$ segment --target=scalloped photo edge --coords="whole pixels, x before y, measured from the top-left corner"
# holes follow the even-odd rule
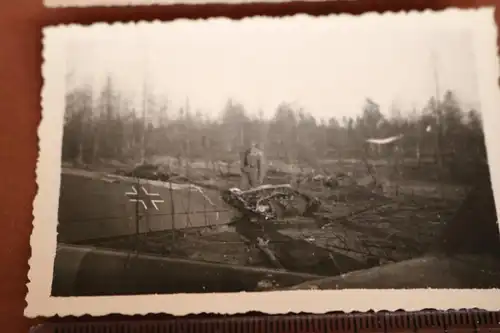
[[[439,11],[384,13],[366,13],[358,16],[344,14],[319,17],[301,15],[279,18],[255,17],[234,20],[219,18],[193,20],[183,19],[167,22],[117,23],[113,24],[97,23],[87,26],[74,24],[45,27],[43,33],[43,60],[42,71],[44,82],[41,94],[41,105],[42,119],[38,130],[39,142],[39,157],[36,169],[38,191],[33,204],[34,225],[30,243],[32,255],[29,262],[27,305],[25,312],[26,317],[51,316],[80,316],[85,315],[100,316],[117,313],[127,315],[144,315],[150,313],[165,313],[179,316],[200,313],[233,314],[255,311],[271,314],[302,313],[323,313],[331,311],[405,310],[478,308],[495,311],[500,307],[500,289],[374,289],[310,290],[286,290],[258,292],[214,293],[181,293],[166,295],[142,295],[55,297],[51,295],[51,287],[54,274],[54,261],[56,254],[62,145],[66,87],[65,78],[66,49],[64,45],[74,33],[84,30],[102,31],[134,26],[192,27],[222,24],[243,25],[254,28],[274,22],[276,28],[282,24],[297,27],[296,33],[300,35],[300,28],[307,25],[328,26],[329,21],[335,22],[336,28],[355,20],[359,25],[382,26],[388,21],[417,30],[424,26],[428,29],[466,30],[473,38],[476,71],[481,109],[484,119],[484,130],[492,183],[496,203],[500,201],[500,158],[496,144],[500,119],[500,96],[498,87],[499,67],[497,52],[497,30],[494,18],[494,8],[487,7],[476,9],[450,9]],[[58,2],[46,0],[47,4],[56,5]],[[373,31],[373,38],[377,38],[377,32]],[[500,211],[497,203],[497,216]],[[388,31],[381,28],[381,33]],[[74,263],[68,262],[68,267]]]

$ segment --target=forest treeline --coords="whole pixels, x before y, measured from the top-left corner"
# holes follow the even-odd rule
[[[480,113],[476,110],[463,108],[452,91],[447,91],[438,99],[430,97],[426,106],[417,110],[391,110],[390,116],[384,116],[377,102],[367,97],[357,117],[336,119],[334,109],[329,120],[318,120],[306,111],[284,102],[277,107],[273,117],[266,119],[260,114],[247,109],[237,101],[229,100],[217,118],[207,116],[200,112],[192,112],[187,102],[185,107],[175,110],[152,95],[145,92],[141,108],[134,108],[126,95],[113,87],[112,81],[108,79],[107,83],[98,94],[93,93],[91,87],[82,85],[67,92],[63,144],[63,160],[87,164],[92,164],[107,160],[135,163],[143,162],[154,156],[168,156],[193,160],[217,160],[226,161],[238,159],[238,152],[252,141],[263,143],[267,155],[272,159],[313,166],[326,159],[356,159],[367,155],[372,159],[391,157],[392,149],[366,149],[365,140],[369,138],[381,138],[403,134],[403,138],[398,143],[400,154],[406,158],[415,160],[417,164],[430,162],[449,169],[485,160],[484,138]]]

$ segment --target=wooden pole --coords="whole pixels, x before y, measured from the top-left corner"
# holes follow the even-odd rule
[[[141,141],[141,164],[144,164],[146,159],[146,139],[147,123],[146,119],[147,115],[147,94],[148,96],[147,89],[148,89],[146,79],[146,77],[143,83],[143,90],[142,107],[143,129]]]
[[[436,140],[435,144],[436,154],[436,161],[441,172],[443,166],[442,151],[442,113],[440,99],[440,95],[439,76],[437,68],[437,61],[435,53],[433,51],[432,56],[433,73],[435,85],[435,104],[434,106],[436,114],[436,134],[435,136]]]
[[[437,120],[436,121],[436,150],[438,170],[439,193],[441,198],[445,197],[444,196],[443,175],[443,169],[444,165],[443,160],[443,151],[442,147],[443,141],[443,137],[442,128],[443,124],[442,107],[440,99],[440,95],[441,93],[439,83],[439,76],[437,68],[437,59],[435,54],[433,51],[433,67],[435,86],[435,104]]]

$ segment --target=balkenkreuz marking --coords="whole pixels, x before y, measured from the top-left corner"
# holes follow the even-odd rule
[[[129,199],[130,202],[136,202],[141,203],[145,210],[148,210],[151,206],[155,208],[153,209],[159,210],[157,203],[162,203],[165,201],[161,197],[159,193],[149,193],[145,188],[141,186],[140,189],[142,190],[143,194],[139,192],[135,186],[132,186],[132,192],[126,192],[125,194]]]

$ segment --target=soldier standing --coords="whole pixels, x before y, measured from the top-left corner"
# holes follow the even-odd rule
[[[256,143],[252,143],[250,147],[241,153],[241,189],[250,188],[256,187],[262,184],[265,177],[266,172],[265,167],[264,156],[263,152],[260,148],[260,145]]]

